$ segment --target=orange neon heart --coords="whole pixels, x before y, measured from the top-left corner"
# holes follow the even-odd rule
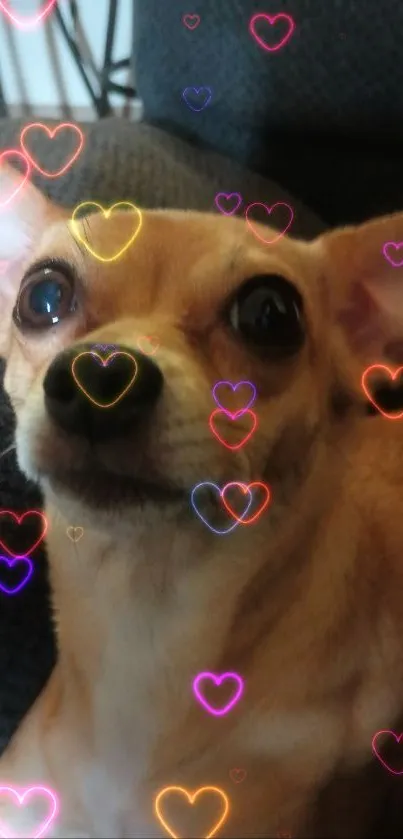
[[[257,426],[257,417],[255,413],[249,409],[230,415],[228,412],[218,408],[214,410],[210,416],[209,421],[210,429],[217,439],[227,448],[233,451],[240,449],[251,437],[255,431]],[[226,424],[226,431],[228,428],[228,422],[239,422],[241,428],[245,417],[252,418],[252,426],[250,430],[245,433],[239,443],[232,444],[225,440],[219,430],[215,426],[215,419],[217,415],[225,416]]]
[[[154,336],[143,335],[138,338],[137,344],[140,351],[147,355],[153,356],[157,351],[160,345],[159,341],[155,340]]]
[[[46,177],[52,178],[56,178],[62,175],[68,170],[78,157],[84,145],[84,136],[82,130],[76,125],[72,123],[62,123],[53,128],[51,128],[41,123],[33,123],[24,127],[20,136],[20,144],[26,157],[34,168]],[[27,148],[25,142],[28,133],[39,129],[47,134],[50,140],[54,140],[55,136],[61,131],[69,131],[76,134],[78,142],[76,148],[70,156],[65,164],[56,172],[50,172],[46,169],[42,169],[38,164]]]
[[[241,524],[251,524],[258,518],[267,507],[270,501],[271,497],[270,491],[266,484],[260,481],[256,481],[248,484],[242,482],[234,481],[225,485],[221,492],[221,497],[225,507],[230,514],[234,518]],[[231,506],[227,501],[224,494],[227,492],[228,488],[233,486],[239,487],[244,494],[251,491],[253,487],[260,487],[264,490],[265,496],[261,504],[256,512],[248,518],[240,517],[235,513]]]
[[[403,418],[403,411],[397,414],[384,411],[377,403],[375,399],[372,396],[366,384],[367,377],[371,375],[372,372],[381,370],[384,371],[394,380],[403,372],[403,366],[397,368],[394,373],[388,366],[381,364],[375,364],[368,367],[363,373],[361,383],[364,391],[368,399],[385,418],[393,420],[397,420]]]
[[[208,834],[203,839],[210,839],[214,836],[227,819],[229,808],[229,801],[227,795],[219,788],[212,786],[206,786],[199,788],[194,794],[190,793],[184,788],[177,786],[169,786],[161,790],[156,797],[155,802],[155,811],[158,819],[163,827],[172,839],[182,839],[170,826],[162,814],[160,805],[164,797],[174,792],[185,796],[190,804],[193,805],[199,795],[206,793],[212,793],[219,796],[223,804],[223,811],[220,817]]]
[[[108,408],[117,404],[124,396],[128,392],[136,377],[138,369],[135,358],[129,353],[122,351],[113,352],[104,360],[96,351],[83,351],[76,356],[72,364],[71,370],[74,379],[77,385],[89,400],[98,407],[103,408]],[[107,366],[111,359],[119,355],[125,355],[132,361],[134,368],[134,372],[130,380],[121,393],[111,402],[105,404],[97,402],[88,392],[83,386],[76,375],[75,368],[78,360],[86,355],[90,355],[99,359],[103,367]]]

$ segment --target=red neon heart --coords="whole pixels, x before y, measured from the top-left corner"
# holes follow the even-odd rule
[[[263,482],[257,481],[246,484],[242,482],[234,481],[225,485],[220,494],[225,507],[232,517],[236,519],[241,524],[251,524],[256,520],[267,507],[271,498],[270,490]],[[227,492],[228,488],[233,486],[238,487],[245,494],[252,491],[252,487],[259,487],[263,488],[265,495],[261,504],[253,515],[248,518],[240,518],[234,511],[229,503],[225,500],[225,493]]]
[[[256,429],[257,425],[257,416],[253,411],[249,410],[242,411],[242,415],[239,416],[238,412],[234,415],[230,415],[229,412],[219,409],[215,409],[210,416],[209,422],[210,428],[215,437],[228,449],[234,451],[239,449],[249,440]],[[228,441],[223,438],[219,430],[214,426],[215,418],[218,415],[225,416],[227,421],[235,423],[242,423],[245,416],[249,416],[253,418],[252,420],[253,424],[251,429],[245,434],[241,441],[235,444],[228,443]]]
[[[0,510],[0,516],[11,516],[17,523],[19,527],[27,516],[35,516],[42,519],[43,525],[42,533],[37,540],[27,549],[21,554],[15,554],[6,543],[3,539],[0,538],[0,547],[4,549],[7,553],[15,559],[21,559],[34,551],[44,538],[46,534],[48,526],[47,520],[44,514],[39,511],[31,510],[24,513],[20,516],[12,511],[6,510]],[[1,525],[0,527],[0,533],[1,531]]]
[[[392,414],[383,410],[372,396],[366,382],[367,377],[377,370],[377,371],[381,370],[386,372],[392,380],[395,380],[399,374],[403,373],[403,367],[398,367],[394,373],[388,366],[381,364],[373,364],[364,371],[361,382],[364,392],[369,400],[385,418],[394,420],[403,418],[403,411],[397,414],[395,413]]]
[[[42,123],[32,123],[23,129],[20,136],[20,143],[26,157],[34,168],[46,177],[52,178],[56,178],[62,175],[68,170],[78,157],[84,145],[84,137],[83,133],[79,127],[72,123],[62,123],[54,128],[50,128]],[[48,135],[50,140],[54,140],[55,136],[61,131],[69,131],[77,134],[78,145],[62,168],[53,173],[41,168],[29,151],[26,147],[25,143],[25,139],[31,130],[40,130]]]
[[[27,29],[35,27],[49,15],[57,0],[46,0],[42,5],[34,16],[27,17],[25,16],[22,17],[10,8],[8,0],[0,0],[0,12],[2,9],[4,13],[19,29]]]
[[[2,182],[1,165],[8,159],[6,158],[16,157],[24,162],[25,170],[25,174],[18,172],[22,180],[15,185],[14,177],[11,182],[11,192],[7,193],[5,199],[0,190],[0,208],[4,207],[10,203],[18,194],[28,179],[31,172],[31,167],[30,163],[21,151],[14,149],[8,149],[0,154],[0,187]],[[6,171],[6,185],[11,180]],[[15,169],[13,169],[13,174],[16,174]]]

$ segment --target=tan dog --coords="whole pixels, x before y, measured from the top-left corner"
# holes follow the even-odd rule
[[[305,832],[317,792],[337,768],[361,766],[371,760],[371,740],[376,730],[391,727],[403,705],[403,614],[402,433],[400,423],[369,415],[360,382],[365,366],[387,359],[387,347],[402,335],[403,323],[399,274],[380,253],[385,240],[403,240],[402,214],[303,243],[286,237],[269,246],[259,242],[241,220],[184,212],[144,212],[142,229],[132,246],[115,262],[101,263],[76,241],[68,221],[70,214],[51,205],[29,185],[0,216],[0,258],[11,263],[0,287],[1,351],[7,358],[5,384],[17,416],[16,448],[21,469],[43,487],[49,524],[48,547],[59,663],[0,762],[0,782],[20,786],[44,784],[60,796],[60,813],[50,836],[156,837],[169,835],[154,813],[155,796],[166,786],[180,785],[191,793],[206,785],[220,788],[229,798],[229,812],[217,835],[225,837],[275,836],[279,827],[297,837]],[[117,408],[97,408],[72,385],[72,358],[62,351],[83,345],[114,343],[132,351],[138,366],[136,380]],[[217,536],[199,519],[189,503],[192,489],[199,482],[260,481],[271,486],[272,502],[256,522]],[[220,380],[250,380],[257,388],[258,429],[243,447],[230,451],[209,430],[213,385]],[[208,836],[222,814],[222,799],[207,793],[192,806],[177,794],[161,805],[172,836]],[[201,671],[240,673],[245,683],[244,695],[231,712],[217,719],[196,703],[191,684]],[[93,250],[131,236],[132,214],[115,212],[108,221],[98,213],[79,223]],[[34,836],[36,811],[5,804],[3,797],[0,816],[17,835]],[[139,352],[136,340],[144,334],[158,336],[160,346],[152,361]],[[84,537],[74,545],[65,534],[68,526],[84,527]],[[217,497],[204,510],[218,521],[224,516]],[[229,775],[234,766],[246,771],[244,782],[235,785]],[[231,438],[234,423],[225,415],[219,428]],[[41,301],[45,282],[50,301],[48,315]]]

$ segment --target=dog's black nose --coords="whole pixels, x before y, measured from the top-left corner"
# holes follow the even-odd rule
[[[82,344],[59,354],[50,365],[43,381],[46,408],[52,419],[66,432],[84,437],[95,442],[108,441],[130,431],[136,421],[143,420],[155,405],[162,391],[163,381],[162,373],[154,361],[146,355],[123,346],[114,346],[110,350],[94,348],[94,344]]]

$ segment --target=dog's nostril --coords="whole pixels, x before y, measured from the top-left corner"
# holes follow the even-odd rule
[[[109,439],[132,430],[135,419],[143,419],[157,401],[163,387],[163,377],[157,365],[150,357],[124,347],[119,347],[108,355],[102,355],[90,349],[92,345],[81,345],[56,357],[48,369],[43,384],[47,411],[53,420],[65,431],[83,436],[93,441]]]

